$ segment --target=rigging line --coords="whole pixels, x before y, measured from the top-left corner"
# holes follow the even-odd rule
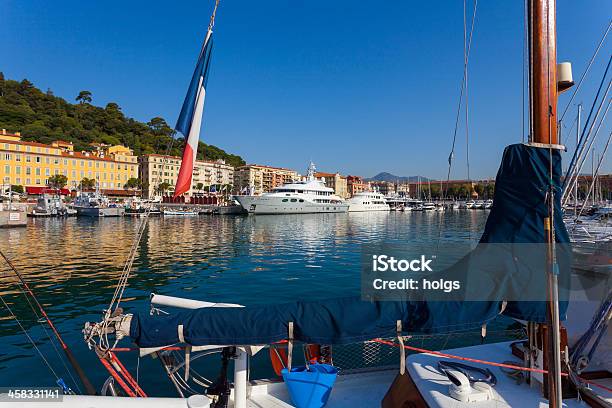
[[[0,250],[0,255],[13,272],[32,299],[54,334],[57,339],[67,358],[73,367],[82,383],[88,395],[95,395],[95,389],[80,365],[72,353],[71,349],[66,344],[63,340],[60,334],[38,300],[38,299],[30,287],[27,282],[13,264],[4,253],[4,252]]]
[[[523,59],[522,70],[522,127],[521,129],[522,143],[525,143],[525,92],[526,84],[527,48],[528,25],[527,18],[527,4],[528,0],[524,0],[524,17],[523,22],[524,26],[523,35],[523,51],[522,55]]]
[[[108,321],[112,313],[113,306],[115,305],[115,311],[118,310],[121,301],[130,276],[131,269],[134,261],[135,256],[148,222],[148,220],[152,205],[150,203],[146,210],[143,218],[140,224],[133,244],[128,255],[122,274],[121,274],[112,299],[107,310],[106,311],[104,321]],[[208,33],[212,32],[214,25],[216,14],[220,1],[221,0],[216,0],[209,24],[208,29]],[[162,161],[162,166],[158,175],[156,182],[160,180],[164,170],[168,161],[168,157],[167,159]],[[175,140],[172,136],[165,156],[169,156],[173,144]],[[202,47],[202,51],[206,44],[206,40]]]
[[[559,122],[563,121],[565,115],[570,107],[572,102],[580,88],[594,61],[606,38],[609,32],[612,27],[612,19],[608,25],[596,49],[580,79],[578,83],[559,120]]]
[[[606,79],[608,71],[612,62],[612,55],[611,55],[608,62],[607,66],[597,91],[596,95],[586,120],[579,139],[578,145],[581,145],[581,148],[576,150],[573,155],[569,165],[562,186],[563,194],[566,195],[566,187],[571,184],[568,183],[568,179],[573,177],[573,173],[575,169],[576,162],[581,154],[582,154],[585,141],[586,132],[588,127],[594,110],[596,106],[599,99],[600,94]]]
[[[588,191],[578,215],[576,215],[576,219],[581,216],[592,193],[595,185],[596,179],[602,164],[603,160],[608,148],[610,141],[612,137],[612,132],[611,132],[606,143],[602,154],[599,159],[596,170],[595,171]]]
[[[448,182],[450,177],[456,142],[456,139],[458,131],[459,121],[463,97],[465,88],[467,65],[469,62],[469,57],[471,49],[474,27],[475,18],[477,7],[477,0],[475,0],[470,31],[469,39],[467,47],[467,58],[464,58],[463,77],[461,85],[459,101],[456,115],[455,126],[453,134],[452,145],[448,160],[449,164],[446,186],[444,190],[443,197],[444,199],[448,190]],[[467,28],[464,23],[464,39],[466,35]],[[465,41],[464,43],[464,49],[465,47]]]
[[[26,337],[32,345],[39,355],[56,380],[60,380],[60,378],[55,371],[49,362],[45,357],[25,328],[7,303],[2,295],[0,295],[0,301],[4,306],[18,325],[21,330]]]
[[[599,131],[606,117],[612,98],[608,100],[608,104],[603,116],[598,125],[594,133],[593,132],[593,128],[598,120],[602,108],[612,84],[612,77],[608,84],[605,94],[600,103],[595,116],[590,126],[583,144],[581,147],[578,160],[575,164],[575,168],[572,169],[572,177],[577,180],[586,160],[584,153],[590,151],[597,137]],[[564,205],[569,197],[569,191],[564,190],[564,201]],[[584,149],[588,141],[588,148]],[[571,186],[571,183],[566,184]]]
[[[68,367],[64,356],[60,353],[55,342],[49,332],[46,326],[42,321],[41,316],[37,312],[29,297],[23,288],[18,283],[17,286],[24,297],[26,301],[30,307],[36,319],[37,324],[41,327],[46,336],[50,342],[58,358],[61,362],[66,372],[72,381],[74,386],[78,393],[82,393],[79,386],[71,371]]]
[[[470,175],[469,146],[469,105],[468,88],[469,90],[468,81],[468,63],[466,29],[466,10],[467,0],[464,0],[464,49],[465,71],[465,114],[465,121],[466,143],[466,153],[467,175],[468,183],[471,180]],[[477,0],[474,0],[474,9],[477,5]],[[472,19],[472,24],[471,28],[473,29],[474,22]],[[471,35],[470,40],[471,42]]]

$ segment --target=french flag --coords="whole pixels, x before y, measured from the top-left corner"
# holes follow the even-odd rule
[[[209,27],[186,96],[175,128],[178,132],[182,133],[186,141],[182,157],[182,161],[174,192],[174,198],[189,191],[191,187],[193,170],[196,158],[205,100],[206,94],[206,86],[210,67],[213,44],[212,33],[212,27]]]

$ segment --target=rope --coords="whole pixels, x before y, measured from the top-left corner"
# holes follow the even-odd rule
[[[47,325],[42,322],[43,318],[39,315],[26,292],[22,286],[18,284],[17,286],[24,297],[35,317],[37,324],[41,327],[52,346],[58,358],[61,362],[67,375],[69,376],[72,381],[75,388],[80,395],[81,392],[78,383],[74,377],[71,370],[69,369],[64,356],[59,350],[53,338],[46,327]]]
[[[522,371],[533,372],[543,374],[548,374],[548,370],[520,366],[511,364],[492,362],[490,361],[455,355],[407,345],[403,345],[404,348],[412,351],[434,355],[438,357],[458,360],[471,362],[481,364],[503,368],[507,368]],[[612,388],[606,386],[580,377],[577,377],[584,382],[607,391],[612,392]],[[400,346],[390,341],[379,339],[375,339],[374,342],[394,347],[398,347]],[[562,372],[561,375],[565,377],[569,377],[569,374]]]
[[[5,300],[3,296],[0,295],[0,301],[4,306],[15,321],[23,333],[32,345],[34,349],[35,349],[46,366],[50,371],[58,382],[60,378],[53,368],[49,362],[45,357],[32,338],[24,327],[21,322],[14,313],[11,308]]]
[[[473,35],[475,18],[477,9],[477,0],[475,0],[470,29],[469,39],[466,44],[465,38],[467,37],[467,27],[465,23],[465,0],[464,1],[464,58],[463,77],[461,85],[460,95],[457,110],[454,130],[453,135],[451,151],[448,159],[449,165],[448,169],[446,187],[443,193],[443,199],[445,198],[448,188],[454,156],[456,143],[456,139],[458,131],[460,114],[464,93],[467,87],[467,72]]]
[[[559,120],[559,122],[562,122],[572,102],[582,85],[583,81],[588,73],[594,61],[606,38],[609,32],[612,27],[612,21],[610,21],[605,32],[598,45],[596,49],[580,79],[578,83]]]

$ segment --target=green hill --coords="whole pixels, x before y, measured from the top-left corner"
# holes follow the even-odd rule
[[[184,140],[180,138],[173,139],[175,133],[163,118],[156,117],[145,123],[126,117],[117,103],[108,103],[104,108],[92,105],[92,94],[88,91],[81,91],[75,100],[79,103],[72,104],[61,98],[53,95],[52,91],[43,92],[26,79],[19,81],[6,79],[0,71],[0,127],[14,132],[20,131],[24,140],[48,143],[59,139],[73,142],[76,150],[90,150],[90,143],[122,144],[132,148],[136,155],[155,153],[180,156]],[[199,142],[198,159],[214,160],[221,159],[234,166],[244,165],[245,161],[239,156],[228,153],[218,147]]]

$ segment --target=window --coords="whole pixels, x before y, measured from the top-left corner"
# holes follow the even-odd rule
[[[28,152],[32,151],[31,150],[30,146],[26,146],[26,151]],[[29,181],[28,182],[29,184]]]
[[[59,158],[55,158],[54,160],[54,164],[58,165],[59,163]]]
[[[304,199],[299,199],[299,202],[304,202]]]
[[[36,163],[40,163],[41,162],[41,158],[40,156],[36,156],[36,161],[35,159]]]
[[[26,167],[26,175],[31,175],[31,169],[30,167]]]
[[[294,198],[289,201],[293,202],[297,202],[297,199]]]
[[[15,170],[16,170],[15,173],[17,174],[21,174],[21,167],[17,166]]]
[[[31,184],[31,179],[30,178],[26,178],[26,183],[27,185]]]
[[[51,158],[47,157],[45,159],[46,164],[49,164],[50,163],[50,159]]]
[[[11,154],[7,153],[5,155],[5,160],[11,160]]]
[[[288,202],[288,199],[282,199],[282,202]]]
[[[96,163],[96,168],[97,168],[101,167],[98,165],[101,163],[97,162]]]
[[[64,159],[64,166],[67,166],[68,164],[68,160],[66,159]],[[74,166],[74,162],[73,160],[73,164]]]
[[[10,167],[11,166],[7,165],[5,167],[5,172],[6,174],[10,174]]]
[[[35,174],[38,176],[41,174],[40,169],[41,168],[36,168],[35,170]]]
[[[26,155],[26,162],[31,162],[31,157],[30,155]]]
[[[48,176],[50,175],[50,170],[51,169],[47,168],[45,170],[45,175]]]
[[[21,180],[18,176],[16,179],[16,184],[20,185],[21,184]]]
[[[41,183],[40,179],[36,179],[35,184],[40,185]]]

